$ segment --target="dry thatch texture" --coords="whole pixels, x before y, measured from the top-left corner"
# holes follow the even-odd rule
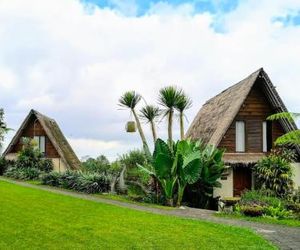
[[[35,110],[31,110],[14,137],[6,150],[5,149],[4,155],[9,154],[13,147],[20,139],[23,130],[26,126],[31,116],[35,116],[39,120],[49,139],[66,165],[68,169],[79,169],[80,165],[80,162],[78,158],[65,137],[59,127],[55,120],[44,115]]]
[[[263,89],[268,99],[276,112],[285,112],[287,110],[265,71],[261,68],[243,80],[227,89],[218,95],[214,97],[205,103],[195,118],[186,134],[186,138],[197,139],[202,139],[205,143],[218,146],[220,142],[235,118],[255,83],[258,78],[263,78]],[[297,128],[297,126],[292,122],[282,120],[280,122],[286,133]]]
[[[218,95],[206,102],[201,109],[192,123],[186,135],[187,138],[198,139],[202,139],[205,143],[210,144],[217,146],[231,124],[236,115],[245,101],[261,70],[258,70],[245,79],[229,88],[224,91]]]
[[[261,153],[225,153],[223,159],[225,163],[230,164],[239,164],[237,163],[251,164],[256,163],[266,155],[267,154]]]

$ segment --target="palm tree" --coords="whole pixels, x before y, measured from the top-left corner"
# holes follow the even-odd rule
[[[13,129],[8,128],[5,122],[4,121],[4,111],[1,107],[0,110],[0,154],[1,156],[2,144],[4,140],[4,135]]]
[[[148,123],[150,123],[153,137],[154,143],[154,145],[157,139],[157,136],[155,124],[155,120],[160,116],[160,112],[161,113],[159,108],[155,106],[151,105],[147,105],[141,109],[141,113],[140,117]]]
[[[300,146],[300,130],[297,129],[289,132],[277,138],[275,142],[276,145],[289,145]],[[281,112],[281,113],[274,114],[268,117],[267,120],[273,121],[276,120],[287,120],[291,122],[295,122],[296,120],[300,118],[300,114],[298,113],[285,112]]]
[[[192,100],[183,92],[182,92],[178,99],[177,104],[176,102],[175,108],[179,111],[180,127],[180,132],[181,140],[184,140],[184,112],[192,106]]]
[[[172,149],[173,139],[172,129],[173,125],[173,119],[174,111],[176,104],[179,100],[181,95],[182,95],[182,90],[177,88],[178,87],[171,86],[167,86],[169,87],[162,88],[159,93],[159,104],[161,105],[165,108],[164,112],[164,116],[168,116],[168,144]]]
[[[134,91],[127,91],[129,92],[126,92],[120,97],[119,101],[119,105],[122,107],[129,108],[133,114],[137,125],[137,128],[139,132],[143,145],[144,149],[148,154],[149,150],[148,144],[141,125],[140,121],[135,109],[137,105],[141,100],[142,96]]]

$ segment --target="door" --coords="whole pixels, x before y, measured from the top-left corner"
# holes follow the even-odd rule
[[[242,192],[246,190],[251,190],[252,186],[252,172],[250,168],[246,167],[236,167],[233,171],[233,192],[234,196],[241,196]]]

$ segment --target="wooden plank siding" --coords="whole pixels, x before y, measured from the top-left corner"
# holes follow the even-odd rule
[[[52,144],[42,126],[38,120],[31,117],[28,124],[24,129],[22,132],[21,138],[24,137],[28,137],[32,138],[35,136],[45,136],[46,147],[45,150],[45,157],[48,158],[60,158],[60,157],[57,151]],[[22,144],[20,140],[16,145],[15,144],[11,153],[15,153],[19,152],[22,148]]]
[[[246,136],[245,140],[246,148],[245,153],[259,153],[263,151],[263,145],[262,124],[266,119],[271,114],[275,113],[265,95],[258,82],[253,87],[233,122],[225,134],[220,143],[218,147],[226,149],[226,153],[232,153],[236,152],[235,131],[235,125],[236,121],[244,121],[245,123]],[[284,134],[284,131],[282,127],[279,122],[275,121],[276,122],[272,122],[272,140],[273,142],[280,136]]]

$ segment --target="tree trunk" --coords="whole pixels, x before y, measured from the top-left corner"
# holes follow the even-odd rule
[[[173,198],[169,199],[167,199],[167,205],[171,207],[175,206],[174,205],[173,200]]]
[[[153,137],[154,145],[156,143],[157,137],[155,125],[154,121],[151,121],[151,128]]]
[[[173,116],[174,110],[172,107],[169,112],[168,123],[168,143],[172,151],[173,137],[172,133],[173,121]]]
[[[178,193],[177,206],[180,207],[181,205],[182,200],[184,193],[185,187],[179,184],[178,185]]]
[[[180,132],[181,140],[184,140],[185,139],[184,132],[184,119],[183,112],[180,112]]]
[[[149,145],[148,147],[147,141],[142,128],[141,124],[137,115],[134,109],[132,109],[133,115],[134,115],[137,126],[137,128],[139,132],[143,145],[145,151],[147,151],[147,149],[150,153],[149,149]]]

